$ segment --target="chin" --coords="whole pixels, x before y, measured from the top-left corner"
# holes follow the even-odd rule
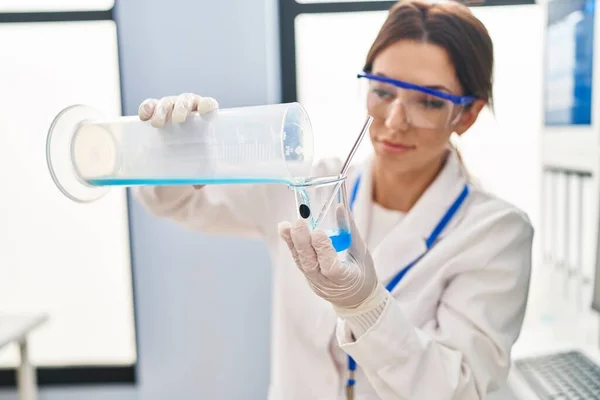
[[[382,151],[378,149],[375,153],[380,165],[385,168],[391,170],[398,172],[405,172],[414,169],[415,163],[415,158],[409,154],[409,152],[399,154],[394,152]]]

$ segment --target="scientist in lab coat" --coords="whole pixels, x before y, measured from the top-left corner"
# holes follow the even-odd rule
[[[367,109],[374,120],[369,131],[374,153],[365,164],[351,170],[346,181],[351,211],[352,242],[346,262],[340,263],[328,237],[322,231],[309,232],[304,223],[297,220],[293,193],[283,185],[180,187],[140,187],[136,194],[154,215],[169,218],[187,227],[209,233],[264,238],[274,265],[272,359],[269,398],[273,400],[394,399],[419,400],[482,399],[505,383],[511,362],[511,348],[520,333],[525,310],[530,276],[533,229],[524,212],[472,184],[457,152],[450,144],[451,133],[462,135],[473,125],[481,109],[492,101],[493,45],[486,29],[464,5],[453,2],[429,3],[417,0],[404,0],[393,5],[365,60],[364,71],[358,78],[368,86]],[[218,107],[214,99],[191,94],[144,100],[139,109],[140,118],[159,128],[169,119],[179,124],[192,112],[207,113]],[[323,160],[316,164],[314,175],[335,175],[342,169],[340,160]]]

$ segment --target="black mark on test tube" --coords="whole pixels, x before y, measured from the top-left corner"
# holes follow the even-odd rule
[[[300,204],[299,210],[300,216],[305,219],[307,219],[310,215],[310,209],[307,205],[303,204],[301,206]]]

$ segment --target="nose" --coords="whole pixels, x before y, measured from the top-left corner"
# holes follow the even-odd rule
[[[409,123],[406,115],[406,111],[403,103],[397,99],[389,105],[387,116],[385,121],[385,125],[388,129],[396,131],[404,131],[408,129]]]

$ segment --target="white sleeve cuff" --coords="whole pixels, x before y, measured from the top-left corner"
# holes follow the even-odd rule
[[[382,286],[379,283],[371,295],[360,305],[356,308],[351,309],[335,307],[334,308],[338,316],[345,320],[353,334],[353,336],[357,339],[368,331],[377,321],[383,312],[387,303],[389,296],[389,292]]]

